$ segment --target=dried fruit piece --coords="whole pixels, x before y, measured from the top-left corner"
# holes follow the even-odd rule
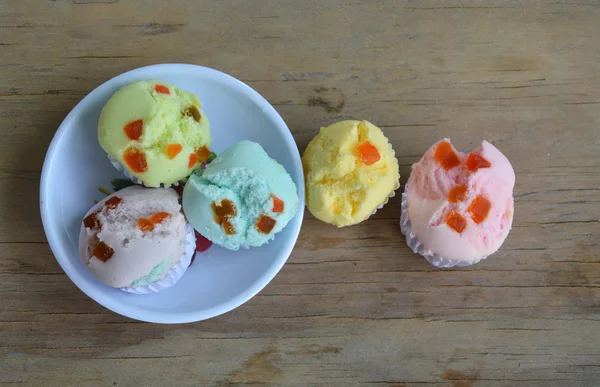
[[[282,213],[284,210],[284,204],[283,200],[280,199],[274,195],[271,195],[271,196],[273,200],[273,206],[272,211],[275,213]]]
[[[198,155],[195,153],[191,153],[189,157],[188,168],[193,168],[196,164],[198,161]]]
[[[256,224],[257,229],[261,232],[265,234],[269,234],[273,229],[276,223],[276,220],[266,215],[262,215],[259,219]]]
[[[125,125],[124,130],[124,131],[129,139],[134,140],[139,140],[142,134],[143,128],[143,120],[139,119],[141,120],[136,120],[129,123]]]
[[[485,220],[491,208],[491,202],[482,195],[478,195],[472,202],[468,209],[472,216],[471,216],[474,222],[479,224]]]
[[[154,88],[157,93],[166,94],[170,94],[170,91],[167,86],[160,84],[156,84]]]
[[[213,203],[212,206],[215,215],[225,219],[237,216],[237,209],[232,201],[227,199],[223,199]]]
[[[193,117],[194,120],[199,123],[201,120],[201,115],[199,109],[195,106],[192,105],[192,106],[187,107],[185,111],[184,110],[184,115]]]
[[[181,144],[176,143],[174,144],[168,144],[166,148],[166,152],[167,156],[171,159],[173,159],[182,151],[183,147]]]
[[[85,228],[95,229],[99,229],[101,228],[101,224],[99,219],[98,219],[97,215],[100,211],[101,210],[97,210],[86,217],[84,218],[83,223]]]
[[[149,232],[153,230],[154,229],[154,225],[149,219],[145,218],[139,218],[137,224],[138,222],[138,228],[143,232]]]
[[[381,158],[380,154],[378,150],[371,142],[365,141],[357,146],[356,150],[360,158],[365,164],[369,166],[379,161]]]
[[[136,173],[144,173],[147,169],[147,163],[146,158],[144,152],[134,147],[130,147],[125,151],[123,156],[124,160],[129,168]]]
[[[105,262],[109,260],[114,254],[114,249],[113,249],[103,241],[101,241],[94,247],[93,252],[93,256],[100,260],[100,261]]]
[[[205,161],[210,157],[211,153],[209,149],[205,146],[199,147],[201,148],[196,149],[196,153],[200,162],[204,162]]]
[[[212,242],[200,234],[196,231],[195,230],[196,244],[196,251],[199,252],[203,252],[207,250],[212,246]]]
[[[467,169],[472,172],[476,171],[480,168],[489,168],[491,165],[489,161],[484,158],[480,155],[475,153],[470,153],[466,162]]]
[[[226,235],[235,235],[236,233],[235,227],[232,224],[228,219],[223,219],[221,223]]]
[[[160,211],[162,212],[157,212],[152,215],[149,217],[149,221],[154,224],[162,223],[165,219],[167,219],[171,217],[171,214],[167,212],[164,212]]]
[[[461,164],[460,160],[454,151],[452,145],[447,141],[442,141],[438,146],[435,151],[434,160],[440,164],[445,170],[449,170]]]
[[[454,210],[451,210],[446,217],[445,221],[448,226],[456,231],[456,232],[461,233],[465,229],[466,225],[466,220],[459,213]]]
[[[466,199],[466,195],[467,187],[463,185],[459,185],[452,188],[449,192],[448,197],[448,201],[454,203],[458,202],[463,201]]]
[[[117,208],[118,205],[124,200],[117,196],[113,196],[104,203],[105,207],[110,210]]]

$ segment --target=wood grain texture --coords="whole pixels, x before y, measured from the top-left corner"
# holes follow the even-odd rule
[[[600,83],[600,1],[350,1],[249,1],[69,0],[37,1],[5,0],[0,3],[0,358],[0,384],[20,386],[248,386],[352,386],[421,387],[598,386],[600,382]],[[140,323],[111,313],[84,296],[61,271],[46,243],[38,212],[38,185],[43,156],[59,123],[81,98],[107,79],[138,66],[168,62],[188,62],[217,68],[248,83],[272,102],[286,121],[302,151],[321,126],[346,118],[365,118],[382,127],[394,145],[405,183],[411,166],[432,143],[448,135],[459,148],[467,150],[487,138],[511,159],[517,174],[515,227],[501,250],[491,258],[467,269],[438,270],[410,252],[398,230],[399,200],[398,196],[366,223],[339,230],[307,216],[295,251],[279,275],[257,296],[235,311],[205,322],[178,326]]]

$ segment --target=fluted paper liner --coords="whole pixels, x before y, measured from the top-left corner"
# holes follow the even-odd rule
[[[401,231],[406,237],[407,245],[411,248],[413,252],[422,256],[431,264],[439,268],[448,268],[456,266],[463,267],[473,265],[488,257],[486,257],[473,261],[461,261],[444,258],[433,252],[421,243],[417,237],[412,231],[412,227],[408,212],[407,194],[408,192],[408,184],[406,184],[402,196],[400,225]]]

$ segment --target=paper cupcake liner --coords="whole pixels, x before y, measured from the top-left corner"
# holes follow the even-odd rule
[[[412,227],[408,212],[407,194],[408,190],[408,184],[406,184],[402,195],[401,210],[400,225],[401,231],[406,237],[407,244],[413,252],[422,256],[432,265],[439,268],[448,268],[456,266],[461,267],[473,265],[486,258],[484,257],[474,261],[461,261],[448,259],[434,253],[423,245],[412,231]]]
[[[146,286],[132,287],[123,287],[119,289],[134,294],[148,294],[158,292],[172,286],[181,279],[184,273],[190,265],[195,252],[195,236],[194,231],[189,222],[186,226],[186,244],[184,252],[177,264],[171,268],[163,279],[152,283]]]
[[[381,209],[388,203],[391,198],[395,197],[396,193],[395,194],[396,190],[400,187],[399,179],[400,177],[399,172],[396,181],[394,187],[391,192],[387,195],[383,202],[378,206],[363,220],[361,222],[366,220],[373,216],[377,211]],[[390,143],[389,147],[392,154],[392,157],[395,158],[395,152]]]

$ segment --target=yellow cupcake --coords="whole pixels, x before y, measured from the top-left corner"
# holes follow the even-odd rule
[[[320,132],[309,144],[302,158],[306,184],[306,201],[309,211],[317,218],[325,222],[341,227],[356,224],[365,220],[381,205],[385,204],[399,186],[399,166],[393,150],[380,128],[367,121],[346,120],[336,123],[328,127],[321,128]]]
[[[201,103],[194,94],[158,81],[140,81],[125,86],[116,92],[109,100],[102,110],[98,124],[98,137],[101,146],[113,160],[121,164],[126,171],[138,181],[148,187],[169,186],[185,179],[210,156],[211,135],[209,122],[201,107]]]

